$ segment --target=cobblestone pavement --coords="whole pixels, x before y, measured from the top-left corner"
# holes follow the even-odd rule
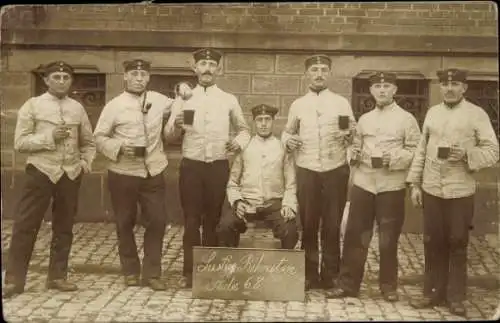
[[[451,314],[443,307],[425,310],[415,310],[408,305],[409,298],[421,295],[421,275],[423,271],[423,253],[422,236],[417,234],[405,234],[401,236],[399,248],[400,270],[400,302],[388,303],[381,298],[377,285],[378,257],[376,234],[373,239],[370,250],[360,297],[337,300],[326,299],[324,291],[316,290],[306,292],[306,302],[289,302],[205,300],[191,298],[191,291],[179,287],[182,264],[182,227],[171,227],[164,239],[165,254],[163,258],[164,278],[170,287],[167,291],[156,292],[144,287],[125,288],[121,277],[114,223],[79,223],[74,228],[75,237],[70,260],[70,279],[76,282],[80,288],[77,292],[63,293],[45,289],[44,284],[47,270],[51,231],[50,223],[44,223],[39,233],[32,259],[25,293],[4,301],[4,318],[9,322],[123,322],[143,321],[307,321],[382,320],[465,320]],[[483,237],[471,237],[469,252],[469,282],[467,307],[469,320],[492,318],[499,303],[498,269],[499,257],[498,248]],[[5,252],[10,240],[12,221],[3,221],[2,226],[2,248]],[[265,239],[272,239],[272,233],[262,229],[252,229],[245,234]],[[136,233],[138,245],[142,245],[143,229],[138,227]]]

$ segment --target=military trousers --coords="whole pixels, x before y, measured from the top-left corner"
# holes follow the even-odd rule
[[[186,276],[192,275],[193,259],[193,246],[218,246],[216,229],[220,219],[222,210],[226,196],[226,187],[229,177],[229,160],[219,160],[212,162],[204,162],[183,158],[180,165],[179,184],[179,189],[181,204],[183,210],[184,222],[183,249],[184,254],[183,273]],[[200,225],[202,228],[202,235],[200,238]]]
[[[469,239],[469,235],[474,209],[474,196],[450,199],[443,199],[424,192],[423,197],[424,229],[424,250],[425,262],[424,285],[424,295],[454,302],[464,301],[466,297],[467,269],[467,250]]]
[[[163,243],[167,221],[167,214],[165,204],[165,181],[163,172],[157,175],[144,178],[135,176],[123,175],[108,170],[108,186],[116,223],[116,230],[118,241],[119,256],[123,275],[142,275],[143,279],[157,278],[161,276],[161,263]],[[145,228],[143,241],[144,257],[141,271],[141,264],[138,253],[134,230],[136,224],[138,204],[141,210],[141,219]]]
[[[298,241],[298,230],[296,220],[294,219],[286,221],[281,214],[282,202],[281,200],[277,200],[272,203],[268,207],[258,208],[255,214],[247,214],[246,216],[248,221],[257,220],[264,220],[267,225],[271,227],[275,238],[280,239],[282,249],[293,249]],[[246,231],[246,223],[236,215],[236,211],[234,208],[229,210],[222,217],[217,229],[219,246],[228,247],[238,247],[240,239],[240,235]]]
[[[405,189],[374,194],[354,185],[351,189],[349,214],[345,231],[340,273],[338,283],[340,288],[353,293],[358,293],[363,279],[365,265],[374,227],[375,220],[378,228],[378,244],[380,257],[379,276],[379,287],[382,292],[391,292],[397,290],[398,272],[398,259],[397,255],[398,243],[405,217]]]
[[[29,265],[37,235],[39,231],[44,215],[52,199],[52,237],[50,247],[50,256],[47,280],[62,279],[67,278],[68,261],[73,239],[73,227],[78,205],[78,195],[82,177],[82,173],[73,181],[64,174],[57,183],[53,183],[48,176],[29,163],[26,167],[25,180],[15,212],[13,222],[13,229],[7,259],[5,282],[24,287]]]
[[[302,227],[302,250],[305,250],[305,271],[306,279],[313,281],[322,281],[329,283],[337,278],[339,270],[340,256],[340,231],[347,195],[347,187],[350,171],[346,164],[335,169],[324,172],[318,172],[303,168],[297,166],[297,191],[300,219]],[[321,267],[319,268],[318,233],[321,224]]]

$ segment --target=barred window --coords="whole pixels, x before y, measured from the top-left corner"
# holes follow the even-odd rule
[[[96,125],[101,112],[106,103],[105,99],[106,87],[106,78],[105,74],[90,73],[83,73],[79,74],[74,74],[73,83],[70,91],[69,96],[81,103],[86,110],[93,129]],[[47,87],[43,80],[43,78],[37,74],[35,85],[35,95],[40,95],[47,91]]]
[[[500,137],[499,124],[499,103],[498,99],[499,93],[499,85],[497,81],[475,80],[468,80],[468,88],[465,97],[471,102],[481,107],[486,111],[489,116],[493,126],[497,134],[497,137]]]
[[[429,92],[429,80],[425,79],[422,74],[413,72],[395,72],[398,77],[397,84],[398,90],[395,96],[395,100],[400,106],[414,115],[421,127],[423,123],[429,102],[428,94]],[[353,79],[352,108],[357,121],[361,115],[371,110],[375,107],[375,99],[370,95],[369,86],[370,88],[368,77],[375,71],[363,71]]]

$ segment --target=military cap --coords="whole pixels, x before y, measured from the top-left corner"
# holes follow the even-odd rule
[[[372,85],[376,83],[390,83],[396,85],[396,83],[397,77],[395,73],[386,72],[378,71],[371,75],[369,78],[370,85]]]
[[[43,65],[42,71],[45,77],[46,76],[47,76],[54,72],[65,72],[71,75],[73,75],[74,71],[73,67],[67,63],[63,61],[55,61],[49,63],[44,66]]]
[[[222,56],[222,54],[218,51],[214,49],[207,48],[203,48],[198,50],[193,53],[193,55],[195,62],[197,62],[202,59],[213,60],[219,63],[220,60]]]
[[[305,68],[308,69],[311,65],[316,64],[324,64],[329,66],[330,68],[332,62],[330,58],[326,55],[318,54],[320,55],[314,55],[307,57],[304,63],[305,64]]]
[[[450,68],[450,69],[441,70],[437,72],[437,77],[438,75],[439,82],[446,82],[453,81],[466,82],[467,80],[467,71],[454,68]]]
[[[251,109],[254,120],[258,115],[264,115],[262,114],[268,115],[274,118],[275,115],[277,114],[278,110],[277,108],[266,104],[260,104],[255,106]]]
[[[151,67],[151,63],[148,61],[140,59],[135,59],[133,60],[128,60],[124,62],[123,63],[124,71],[127,72],[131,70],[143,70],[149,72]]]

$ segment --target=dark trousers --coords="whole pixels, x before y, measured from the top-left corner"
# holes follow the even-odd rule
[[[137,203],[141,209],[141,216],[145,230],[144,235],[144,257],[142,267],[142,279],[157,278],[161,276],[161,264],[163,240],[167,221],[165,202],[165,183],[163,172],[155,176],[149,176],[145,178],[123,175],[108,171],[108,184],[113,210],[115,215],[120,259],[123,275],[141,275],[141,267],[134,232],[137,213]]]
[[[26,178],[17,207],[14,220],[5,278],[6,283],[11,283],[24,287],[29,264],[38,232],[45,213],[52,198],[52,238],[50,248],[50,257],[47,280],[63,279],[67,277],[68,260],[73,238],[73,224],[77,211],[79,190],[81,182],[81,174],[74,180],[69,179],[65,173],[55,185],[44,173],[29,164],[26,168]]]
[[[397,254],[398,242],[404,222],[405,202],[405,189],[377,194],[373,194],[357,186],[353,186],[351,190],[349,215],[344,238],[343,252],[340,270],[339,287],[347,291],[358,293],[363,278],[366,259],[373,232],[374,221],[377,221],[378,229],[380,259],[379,274],[379,287],[382,292],[397,291],[398,261]]]
[[[297,167],[297,192],[302,230],[302,248],[305,252],[305,273],[308,280],[321,280],[326,282],[336,279],[339,271],[340,253],[340,230],[347,194],[347,187],[350,170],[346,164],[333,170],[325,172],[317,172]],[[319,255],[318,248],[318,232],[321,221],[321,241],[322,257],[320,274],[318,274]]]
[[[226,194],[226,187],[229,177],[229,162],[226,160],[219,160],[214,162],[208,163],[183,158],[180,165],[179,183],[181,204],[183,210],[184,222],[183,250],[184,254],[183,275],[192,275],[193,259],[193,246],[217,246],[217,237],[216,228],[219,222]],[[200,226],[203,227],[202,236],[200,239]]]
[[[462,198],[448,199],[439,198],[424,192],[423,197],[424,229],[424,245],[425,263],[424,286],[424,295],[448,300],[449,302],[464,301],[466,297],[467,267],[467,249],[469,238],[469,230],[473,216],[474,208],[474,196]]]
[[[256,214],[248,214],[248,220],[251,221],[251,219],[259,220],[263,219],[272,229],[274,237],[281,240],[281,249],[293,249],[298,241],[298,232],[296,220],[294,219],[287,221],[281,216],[281,210],[282,204],[280,199],[268,207],[261,209],[257,209]],[[236,210],[233,209],[225,213],[221,219],[217,229],[219,246],[228,247],[238,247],[240,239],[240,234],[246,231],[246,223],[236,215]]]

